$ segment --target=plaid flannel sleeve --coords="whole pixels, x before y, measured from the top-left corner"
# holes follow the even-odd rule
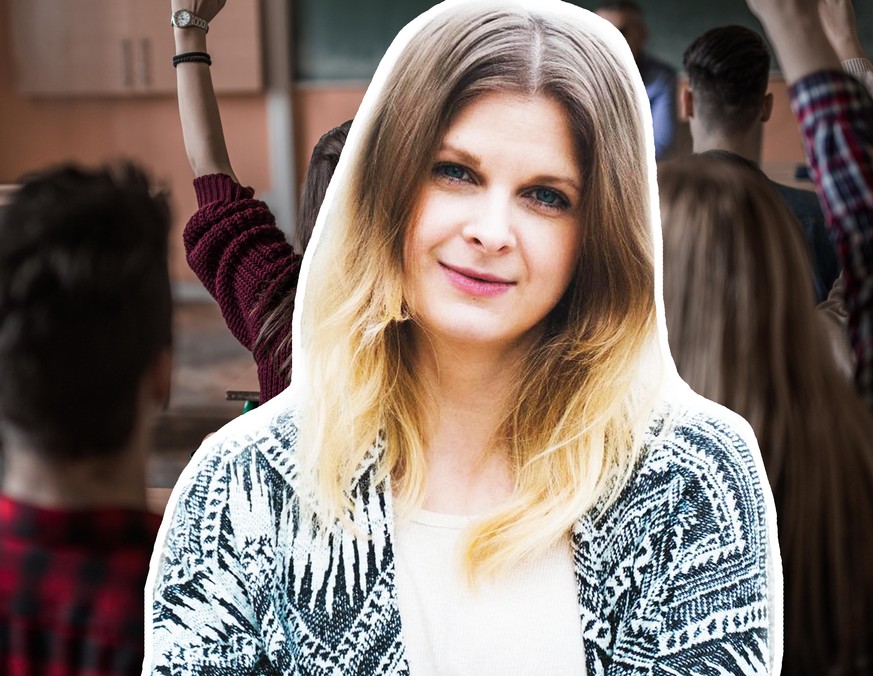
[[[841,71],[822,71],[807,76],[794,83],[789,90],[792,107],[799,121],[809,163],[844,275],[849,336],[856,359],[855,374],[858,391],[873,409],[873,101],[858,81]]]

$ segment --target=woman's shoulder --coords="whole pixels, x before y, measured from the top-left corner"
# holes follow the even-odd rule
[[[578,524],[576,538],[592,563],[589,605],[608,609],[608,621],[622,629],[614,645],[613,659],[616,664],[634,664],[639,655],[647,654],[671,673],[694,673],[704,661],[721,673],[765,673],[779,660],[781,588],[777,546],[768,507],[769,492],[754,437],[747,423],[730,411],[689,393],[658,415],[647,436],[641,458],[618,498],[596,519]]]
[[[240,506],[245,505],[246,511],[265,510],[275,516],[295,493],[297,481],[297,445],[298,427],[295,410],[264,406],[264,410],[256,409],[232,421],[205,440],[179,478],[171,498],[176,513],[175,522],[188,520],[178,512],[198,520],[201,529],[220,529],[224,514],[238,515]]]
[[[762,459],[751,427],[738,415],[689,391],[689,395],[673,401],[657,417],[648,432],[639,462],[617,499],[607,510],[609,517],[624,523],[629,518],[647,529],[673,529],[678,522],[689,528],[685,534],[686,539],[714,537],[726,545],[731,534],[754,541],[756,549],[766,541],[770,507],[772,500]]]
[[[755,481],[766,480],[756,439],[750,426],[741,416],[720,405],[690,392],[678,400],[673,400],[655,420],[648,432],[640,467],[640,474],[666,472],[684,477],[686,481],[720,478],[726,481],[734,481],[740,477]]]

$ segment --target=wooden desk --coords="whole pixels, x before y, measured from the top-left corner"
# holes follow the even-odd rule
[[[256,365],[254,363],[234,381],[226,391],[226,399],[231,401],[252,402],[257,405],[259,397],[259,388]],[[163,487],[150,487],[146,489],[147,505],[149,510],[160,515],[164,514],[172,489]]]
[[[226,400],[233,401],[252,401],[257,403],[259,399],[259,386],[257,374],[257,366],[253,363],[234,381],[231,384],[226,391]]]

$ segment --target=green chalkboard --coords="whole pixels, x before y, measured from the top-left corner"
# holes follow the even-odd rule
[[[437,3],[429,0],[296,0],[292,4],[295,80],[303,81],[369,80],[376,68],[380,59],[398,31],[408,22]],[[712,27],[731,24],[742,24],[764,34],[759,23],[748,10],[744,0],[638,0],[645,13],[651,35],[648,50],[681,70],[681,54],[694,38]],[[873,53],[873,2],[869,0],[855,0],[860,37],[868,55]],[[577,2],[573,3],[591,9],[600,4],[598,0],[594,2]]]

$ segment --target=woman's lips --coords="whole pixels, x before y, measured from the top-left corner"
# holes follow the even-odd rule
[[[468,269],[455,267],[440,263],[442,269],[447,278],[454,287],[466,295],[481,297],[493,297],[504,293],[514,286],[514,282],[492,275]]]

